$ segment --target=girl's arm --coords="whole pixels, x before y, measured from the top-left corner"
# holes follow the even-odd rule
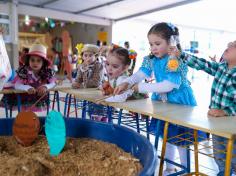
[[[142,65],[139,70],[139,71],[135,73],[128,78],[121,84],[114,89],[114,94],[121,94],[121,93],[129,88],[130,88],[135,84],[140,82],[146,78],[147,78],[151,77],[152,71],[152,62],[149,56],[145,56],[147,57],[144,57]]]
[[[36,89],[35,88],[30,86],[31,85],[25,85],[19,80],[15,82],[14,88],[18,90],[22,90],[28,92],[28,94],[35,94],[36,93]]]
[[[146,76],[145,73],[143,71],[139,70],[139,71],[135,73],[123,81],[124,82],[119,85],[114,89],[114,93],[115,95],[120,94],[124,91],[130,88],[137,83],[140,82],[146,78],[148,78],[147,74]]]
[[[132,96],[133,92],[134,91],[130,89],[128,90],[127,90],[124,92],[118,95],[112,96],[106,99],[105,100],[105,101],[110,102],[125,102],[126,101],[128,97]]]
[[[48,89],[47,90],[54,88],[56,85],[56,83],[55,82],[51,82],[51,83],[43,85],[44,86]]]
[[[29,85],[25,85],[19,80],[15,82],[14,87],[15,89],[20,90],[27,91],[32,88],[33,88],[33,87]]]
[[[189,65],[187,66],[189,66],[198,70],[202,70],[209,74],[213,76],[215,76],[216,73],[218,69],[219,65],[219,63],[215,62],[210,62],[202,58],[197,58],[199,57],[194,56],[184,53],[183,52],[180,56],[180,60],[181,59]]]
[[[148,78],[150,77],[146,75],[143,71],[139,70],[139,71],[135,73],[123,81],[123,82],[127,82],[128,83],[130,87],[137,83],[138,83],[147,78]]]
[[[166,93],[171,91],[175,88],[179,88],[179,85],[178,85],[166,80],[163,81],[158,83],[139,83],[138,86],[138,92],[143,93],[148,93],[155,92],[160,94],[162,93]]]

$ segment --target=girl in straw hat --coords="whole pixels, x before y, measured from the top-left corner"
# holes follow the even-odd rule
[[[21,61],[24,64],[17,71],[17,75],[15,79],[14,80],[14,85],[15,89],[22,90],[26,91],[27,93],[21,95],[22,106],[22,110],[24,110],[28,108],[33,104],[43,95],[50,89],[54,87],[56,85],[55,82],[54,74],[51,68],[50,69],[51,63],[51,62],[47,57],[47,51],[46,47],[40,44],[35,44],[30,48],[29,53],[25,54]],[[46,109],[46,103],[47,97],[46,97],[39,102],[33,110],[34,111],[41,111]],[[14,106],[14,102],[12,102],[13,104]]]

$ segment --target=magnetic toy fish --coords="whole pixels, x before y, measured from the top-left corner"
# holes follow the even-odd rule
[[[66,140],[66,132],[65,123],[63,117],[61,113],[56,111],[49,111],[51,112],[47,115],[45,125],[45,132],[49,147],[50,147],[50,155],[52,156],[58,156],[64,147]]]

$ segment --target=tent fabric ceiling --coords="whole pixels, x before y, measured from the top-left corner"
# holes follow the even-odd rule
[[[140,16],[133,19],[143,21],[147,21],[151,23],[155,23],[161,21],[168,21],[174,23],[172,24],[181,25],[187,27],[191,27],[210,30],[217,30],[222,32],[224,31],[236,33],[236,22],[233,18],[235,10],[235,0],[215,1],[217,0],[203,0],[192,4],[189,4],[170,9],[165,10]]]
[[[194,2],[200,0],[85,0],[87,1],[81,0],[33,0],[35,1],[29,0],[18,0],[18,5],[27,5],[47,9],[51,9],[63,12],[74,14],[84,15],[92,17],[112,20],[117,21],[128,18],[133,17],[160,10],[178,6]]]

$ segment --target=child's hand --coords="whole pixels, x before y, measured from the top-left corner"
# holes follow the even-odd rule
[[[139,92],[138,85],[139,84],[135,84],[134,87],[133,85],[131,89],[135,91],[133,92]]]
[[[129,83],[125,82],[121,84],[115,88],[113,93],[116,95],[120,94],[124,91],[128,89],[129,85]]]
[[[72,84],[72,88],[76,88],[74,89],[80,88],[80,83],[75,82],[73,83]]]
[[[98,88],[98,90],[100,90],[101,91],[103,96],[105,95],[105,92],[101,84]]]
[[[113,89],[108,81],[105,81],[102,85],[102,89],[104,93],[104,95],[112,95],[114,91],[114,89]]]
[[[28,91],[28,94],[35,94],[36,92],[37,91],[33,88],[29,88],[31,89],[28,89],[27,93]]]
[[[209,58],[212,60],[210,61],[216,62],[216,55],[212,56],[214,57],[209,56]]]
[[[181,53],[176,46],[170,46],[168,50],[168,55],[172,56],[179,57]]]
[[[45,86],[40,86],[37,90],[38,95],[42,96],[43,95],[47,92],[47,87]]]
[[[106,92],[102,89],[101,88],[102,95],[105,96],[106,94]]]
[[[208,111],[208,115],[210,116],[217,117],[222,117],[227,115],[224,110],[218,109],[211,109]]]
[[[63,84],[63,80],[58,80],[60,79],[56,80],[56,84],[58,85],[62,85]]]

